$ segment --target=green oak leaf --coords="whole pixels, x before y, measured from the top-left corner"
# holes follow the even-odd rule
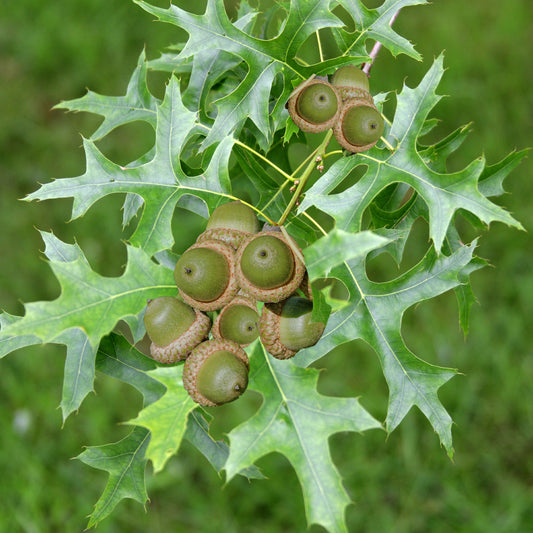
[[[348,260],[357,258],[363,261],[369,252],[383,247],[390,243],[391,239],[373,233],[369,231],[364,231],[354,234],[334,229],[303,250],[307,272],[311,283],[318,278],[327,278],[332,269]],[[319,321],[325,323],[328,318],[332,303],[329,294],[331,286],[325,286],[317,298],[314,290],[314,301],[312,317],[313,321]]]
[[[108,482],[89,519],[88,528],[95,526],[110,514],[121,500],[127,498],[133,499],[144,505],[148,499],[145,484],[145,473],[146,461],[145,454],[149,439],[149,432],[143,428],[137,427],[127,437],[115,443],[99,446],[90,446],[76,458],[95,469],[107,471],[109,475]]]
[[[365,50],[364,46],[367,39],[372,39],[381,43],[395,56],[403,53],[417,60],[422,59],[411,43],[401,36],[391,28],[391,19],[400,9],[410,6],[426,4],[427,0],[385,0],[377,9],[367,9],[360,0],[337,0],[338,4],[342,6],[352,17],[356,25],[355,33],[350,33],[343,29],[334,29],[333,32],[337,43],[342,53],[353,55],[354,53],[363,54]]]
[[[197,15],[173,5],[168,8],[159,8],[141,0],[134,0],[138,5],[164,22],[176,25],[189,33],[189,39],[177,58],[178,62],[200,54],[205,62],[208,50],[217,55],[223,51],[238,57],[246,63],[248,69],[244,77],[233,91],[215,101],[219,112],[203,144],[203,148],[220,141],[240,128],[249,117],[259,132],[258,139],[265,149],[272,138],[274,131],[271,123],[281,125],[280,115],[284,112],[283,106],[292,88],[292,79],[304,80],[314,73],[319,74],[351,61],[348,57],[326,62],[317,67],[304,67],[296,59],[298,51],[309,36],[319,29],[341,26],[342,22],[330,12],[328,3],[321,0],[292,0],[288,14],[280,33],[272,39],[267,40],[254,37],[230,21],[223,3],[216,0],[208,0],[205,14]],[[278,75],[283,76],[284,89],[278,100],[283,100],[283,105],[275,106],[276,112],[271,118],[270,103],[273,83]]]
[[[177,204],[207,216],[206,203],[210,211],[219,204],[221,199],[230,197],[230,181],[228,173],[228,161],[234,141],[230,136],[218,145],[205,172],[198,176],[190,177],[184,173],[179,162],[180,153],[187,140],[195,134],[196,114],[186,109],[182,104],[178,81],[173,77],[168,85],[164,101],[157,108],[156,146],[153,158],[144,164],[127,167],[120,166],[107,159],[89,139],[84,141],[87,164],[86,173],[79,177],[59,179],[43,185],[40,189],[26,197],[27,200],[42,200],[56,198],[74,197],[72,218],[83,216],[91,205],[99,199],[113,193],[132,193],[144,199],[144,209],[135,231],[129,242],[151,254],[172,247],[174,241],[171,229],[172,215]],[[191,201],[193,197],[198,201]]]
[[[152,404],[162,397],[165,393],[166,389],[163,383],[150,376],[149,372],[158,368],[155,360],[142,354],[123,337],[115,333],[111,334],[103,338],[98,349],[96,360],[96,369],[105,374],[128,384],[138,390],[143,396],[145,406]]]
[[[145,456],[152,461],[155,473],[161,471],[169,458],[176,453],[182,441],[186,428],[188,415],[196,406],[184,388],[182,381],[183,364],[178,366],[161,367],[148,371],[148,375],[165,386],[166,390],[163,396],[153,403],[147,406],[136,417],[127,423],[147,428],[150,432],[150,442]]]
[[[391,189],[385,201],[379,202],[381,194],[370,207],[374,227],[390,227],[403,231],[405,234],[392,242],[389,250],[399,265],[400,264],[410,229],[417,218],[429,219],[427,204],[416,194],[412,194],[410,199],[404,203],[405,196],[410,190],[405,183],[390,185],[384,192]],[[479,191],[487,197],[504,194],[503,181],[527,154],[529,150],[523,150],[519,152],[513,152],[494,165],[486,165],[479,179]],[[457,130],[435,145],[425,148],[423,152],[426,163],[434,169],[444,173],[447,169],[447,159],[453,152],[459,148],[465,139],[469,129],[468,125]],[[464,334],[468,333],[471,306],[477,302],[467,276],[460,285],[454,289],[459,307],[459,321]],[[444,254],[449,255],[463,246],[462,240],[455,227],[453,222],[448,228],[443,244]],[[470,214],[469,219],[475,226],[484,228],[483,224],[475,217]],[[475,258],[477,269],[487,265],[483,259]],[[464,210],[457,213],[464,214]],[[453,218],[455,222],[456,213]]]
[[[386,425],[389,432],[395,429],[413,406],[417,406],[429,420],[449,455],[453,455],[451,429],[452,421],[438,397],[438,389],[456,374],[455,370],[432,365],[416,357],[404,343],[401,333],[402,316],[407,309],[421,301],[435,297],[459,285],[467,275],[480,266],[473,258],[474,244],[462,247],[449,256],[437,255],[433,247],[429,249],[424,258],[409,271],[395,279],[384,283],[376,283],[369,280],[366,275],[364,262],[359,259],[347,261],[331,270],[329,276],[339,279],[348,290],[350,304],[331,315],[321,340],[316,345],[307,349],[298,357],[297,364],[307,366],[338,346],[354,339],[363,339],[374,349],[379,357],[389,388],[389,402]]]
[[[129,82],[125,96],[104,96],[89,90],[83,97],[76,99],[62,102],[54,107],[54,109],[64,109],[77,112],[89,112],[103,116],[104,120],[91,136],[92,141],[100,139],[119,126],[136,121],[146,121],[156,129],[156,109],[160,101],[151,94],[148,88],[146,79],[147,67],[145,52],[144,49],[139,57],[137,65]]]
[[[149,420],[150,425],[156,428],[151,438],[158,440],[163,440],[161,429],[167,421],[168,413],[162,410],[159,417],[157,411],[163,406],[157,401],[167,394],[167,387],[165,378],[156,378],[153,372],[158,366],[154,360],[142,354],[122,336],[112,333],[102,339],[98,351],[96,362],[96,370],[132,386],[142,393],[145,407],[153,405],[152,411],[146,411],[142,417],[144,421]],[[220,473],[229,453],[229,448],[226,442],[214,440],[209,433],[209,424],[212,418],[209,414],[198,408],[188,412],[186,429],[183,437],[199,450],[206,458],[216,471]],[[260,479],[265,478],[257,467],[253,466],[238,473],[250,479]],[[172,393],[162,403],[169,403],[169,398],[175,398],[181,394],[176,392],[173,382],[171,385]],[[150,458],[152,453],[149,447],[145,457]]]
[[[185,434],[185,438],[199,450],[219,474],[223,469],[229,455],[229,445],[223,440],[214,440],[209,433],[209,425],[213,417],[201,409],[198,408],[190,412],[187,426]],[[265,477],[255,465],[250,466],[242,469],[238,474],[250,479],[265,479]]]
[[[356,232],[361,229],[363,214],[376,196],[392,183],[401,182],[413,188],[428,206],[430,234],[436,250],[440,250],[450,223],[456,211],[460,209],[473,214],[486,224],[492,221],[499,221],[518,228],[522,227],[507,211],[488,200],[478,189],[478,182],[485,168],[485,161],[477,159],[461,171],[452,173],[438,172],[428,166],[417,150],[417,140],[424,125],[428,114],[440,99],[435,90],[443,74],[443,59],[440,55],[419,85],[413,90],[405,85],[397,100],[397,108],[392,126],[386,136],[390,144],[395,146],[391,153],[387,148],[377,146],[364,153],[342,158],[335,162],[319,181],[308,190],[298,212],[302,212],[313,205],[335,218],[337,227],[346,231]],[[330,194],[358,165],[367,165],[366,173],[357,183],[341,193]]]
[[[320,277],[327,277],[332,269],[338,265],[357,258],[364,259],[371,250],[384,246],[390,242],[389,238],[375,234],[370,231],[364,231],[357,233],[349,233],[339,229],[333,229],[327,235],[316,241],[304,250],[305,263],[308,274],[311,281]]]
[[[133,317],[143,312],[147,299],[162,295],[175,295],[176,290],[172,271],[157,265],[139,248],[127,246],[128,259],[124,273],[119,277],[113,278],[101,276],[92,270],[81,249],[76,245],[66,244],[50,233],[41,232],[46,247],[44,252],[49,261],[49,265],[61,285],[61,295],[53,301],[26,303],[24,316],[8,320],[4,317],[0,334],[1,355],[24,345],[40,343],[57,343],[67,345],[63,394],[61,405],[64,419],[79,406],[87,394],[93,390],[96,352],[101,338],[113,330],[118,321],[126,317]]]
[[[346,431],[360,432],[382,427],[370,414],[361,407],[356,398],[334,398],[319,394],[316,389],[319,371],[312,369],[299,368],[291,361],[280,361],[273,358],[264,351],[261,344],[256,343],[250,362],[250,377],[249,388],[258,391],[263,395],[264,401],[256,414],[229,433],[230,453],[225,468],[229,480],[244,468],[249,467],[260,458],[272,452],[278,452],[286,456],[294,468],[302,487],[308,524],[320,524],[330,531],[347,532],[344,518],[344,509],[351,502],[342,485],[342,479],[332,461],[329,449],[328,438],[333,434]]]

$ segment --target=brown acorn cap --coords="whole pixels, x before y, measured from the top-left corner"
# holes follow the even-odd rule
[[[269,303],[265,304],[262,310],[259,326],[261,342],[267,351],[274,357],[278,359],[288,359],[293,357],[297,352],[288,348],[281,343],[279,336],[279,323],[283,306],[283,302],[277,303]]]
[[[264,230],[245,239],[237,251],[236,262],[236,274],[237,282],[242,291],[254,299],[263,302],[278,302],[287,298],[297,290],[304,276],[306,269],[303,262],[293,250],[293,246],[300,250],[294,242],[290,243],[280,231],[274,230]],[[263,289],[256,286],[249,281],[243,273],[240,264],[243,253],[246,247],[253,239],[264,235],[268,235],[279,239],[286,244],[292,253],[294,264],[293,273],[288,282],[281,286],[270,289]]]
[[[290,115],[295,124],[304,132],[319,133],[327,130],[333,127],[338,117],[341,105],[341,97],[339,92],[336,87],[332,86],[328,81],[315,78],[311,78],[298,85],[292,93],[288,101],[287,106]],[[302,94],[303,90],[315,84],[322,84],[330,88],[337,98],[337,111],[330,119],[325,122],[318,124],[313,123],[306,120],[298,113],[298,100]]]
[[[210,248],[224,256],[228,262],[229,272],[229,278],[228,283],[223,293],[217,299],[207,302],[203,302],[190,297],[178,286],[180,295],[185,303],[202,311],[215,311],[220,309],[229,303],[235,296],[239,289],[236,278],[235,257],[235,251],[231,246],[220,241],[214,240],[207,240],[193,244],[188,250],[196,248]]]
[[[377,140],[371,143],[364,145],[352,145],[345,137],[342,129],[343,127],[343,120],[347,112],[351,107],[360,105],[370,107],[379,112],[373,102],[369,102],[368,100],[360,98],[354,98],[344,102],[342,106],[336,123],[333,129],[334,136],[340,145],[345,149],[353,153],[360,153],[368,150],[374,146],[377,142]]]
[[[303,278],[301,283],[300,284],[299,288],[302,292],[309,300],[313,300],[313,295],[310,281],[309,276],[307,270],[306,270]]]
[[[244,239],[253,234],[251,233],[234,229],[215,227],[213,228],[209,228],[199,235],[196,242],[200,243],[207,240],[212,240],[221,241],[231,246],[235,250],[237,250]]]
[[[195,402],[203,406],[215,407],[217,404],[206,398],[198,391],[196,382],[198,374],[202,366],[209,356],[218,351],[227,351],[232,353],[244,363],[247,369],[249,369],[249,360],[245,351],[237,344],[230,340],[212,340],[204,341],[195,348],[185,362],[183,370],[183,384],[188,393]]]
[[[215,320],[211,329],[211,333],[215,339],[224,339],[220,331],[220,325],[222,318],[223,314],[232,306],[237,305],[242,305],[248,307],[254,311],[259,315],[257,307],[256,301],[246,296],[242,295],[237,295],[229,304],[222,309]],[[241,347],[247,347],[250,343],[246,344],[240,344]]]
[[[195,347],[208,337],[211,326],[211,321],[209,317],[197,309],[194,309],[196,315],[196,319],[186,331],[179,337],[166,346],[158,346],[152,342],[150,346],[150,354],[152,358],[161,363],[174,363],[185,359]]]
[[[355,87],[345,86],[338,86],[336,87],[340,95],[343,102],[347,101],[347,100],[356,98],[364,100],[369,103],[373,105],[374,103],[372,95],[364,89]]]

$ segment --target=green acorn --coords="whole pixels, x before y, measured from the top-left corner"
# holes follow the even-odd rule
[[[234,401],[246,390],[248,383],[249,362],[246,353],[238,344],[228,340],[208,340],[197,346],[186,360],[183,371],[183,384],[188,393],[195,402],[203,406],[215,406]]]
[[[285,299],[296,291],[302,280],[306,270],[303,262],[290,245],[286,238],[280,231],[272,230],[264,230],[244,240],[237,253],[236,264],[236,274],[237,282],[244,293],[261,302],[278,302]]]
[[[174,271],[174,277],[181,296],[186,303],[202,311],[214,311],[220,309],[229,303],[237,293],[239,288],[236,282],[235,271],[235,252],[231,246],[220,241],[209,240],[194,244],[184,252],[176,264]]]
[[[198,237],[197,242],[201,242],[207,240],[220,240],[230,245],[235,249],[237,249],[245,237],[258,232],[260,229],[260,223],[254,210],[248,206],[239,201],[233,201],[221,205],[216,208],[211,215],[207,224],[206,230]]]
[[[279,359],[287,359],[292,357],[300,350],[312,346],[318,342],[325,328],[325,323],[311,321],[313,304],[310,299],[293,296],[284,301],[273,304],[265,304],[262,311],[260,323],[260,336],[262,344],[269,353]]]
[[[225,339],[233,341],[237,343],[243,347],[248,345],[258,337],[259,333],[259,315],[257,311],[257,307],[254,301],[243,296],[237,296],[232,302],[223,308],[220,312],[213,325],[211,332],[215,339]]]
[[[160,363],[172,363],[185,359],[195,347],[208,337],[211,326],[211,319],[202,312],[193,309],[184,303],[173,297],[159,297],[148,301],[144,317],[144,323],[147,334],[150,339],[150,355]]]
[[[304,132],[318,133],[332,128],[337,118],[340,107],[341,100],[336,88],[332,86],[326,81],[316,78],[312,78],[301,83],[293,92],[288,101],[287,106],[290,115],[296,125]]]
[[[382,116],[374,105],[365,100],[355,98],[347,101],[343,104],[338,121],[335,126],[333,131],[336,139],[343,148],[354,153],[358,153],[366,151],[373,147],[380,138],[384,130],[384,121]]]
[[[368,76],[358,67],[351,65],[345,65],[336,71],[331,78],[332,85],[336,87],[343,101],[354,98],[359,98],[368,101],[369,103],[373,103],[372,97],[369,91],[369,83]]]

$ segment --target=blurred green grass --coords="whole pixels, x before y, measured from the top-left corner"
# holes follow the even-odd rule
[[[471,331],[465,341],[459,327],[454,296],[450,293],[409,310],[404,320],[404,337],[411,348],[429,361],[459,368],[464,373],[443,387],[441,396],[454,419],[455,461],[450,463],[422,414],[413,411],[388,439],[383,432],[332,437],[332,455],[356,504],[346,511],[350,532],[387,531],[402,533],[494,532],[525,533],[533,531],[533,361],[531,317],[533,313],[532,241],[529,234],[495,224],[481,241],[478,252],[495,266],[475,273],[472,282],[480,304],[472,309]],[[120,0],[92,0],[42,4],[34,0],[24,0],[0,6],[0,181],[2,272],[0,279],[0,307],[11,313],[22,314],[22,302],[56,298],[59,286],[38,253],[43,247],[37,229],[52,231],[68,242],[78,241],[94,267],[104,275],[118,275],[125,260],[120,228],[120,198],[109,197],[95,205],[85,218],[68,223],[70,200],[28,204],[17,201],[49,178],[82,174],[85,165],[79,132],[89,136],[100,120],[96,117],[50,110],[56,102],[81,96],[87,88],[105,94],[122,94],[143,46],[150,58],[179,37],[173,28],[155,22],[131,2]],[[23,350],[0,361],[0,473],[0,532],[81,531],[105,483],[107,475],[68,459],[79,454],[84,447],[119,440],[129,429],[119,423],[135,416],[141,401],[132,390],[104,376],[97,376],[95,391],[61,430],[60,401],[64,350],[54,345]],[[439,91],[449,96],[438,105],[435,115],[442,119],[437,132],[440,136],[473,121],[473,132],[450,164],[458,169],[483,152],[492,164],[512,150],[533,146],[533,68],[532,64],[533,6],[530,1],[450,0],[404,10],[396,23],[399,31],[413,41],[425,58],[422,64],[382,51],[372,71],[372,91],[400,91],[403,83],[414,87],[435,58],[444,50],[447,70]],[[270,480],[249,482],[237,478],[224,487],[217,475],[199,454],[186,443],[164,472],[148,479],[148,513],[134,502],[122,502],[114,515],[99,526],[99,532],[143,531],[271,533],[306,531],[301,492],[294,472],[283,456],[271,455],[259,462]],[[381,419],[386,415],[387,389],[376,357],[366,345],[355,342],[339,348],[321,361],[320,391],[334,395],[359,395],[364,406]],[[532,166],[529,158],[506,180],[508,194],[500,200],[529,230],[532,226]],[[152,133],[140,124],[116,130],[100,147],[114,160],[125,162],[139,155],[150,142]],[[245,406],[227,406],[213,430],[219,436],[258,402],[252,397]],[[416,260],[427,240],[422,231],[421,242],[410,242],[410,261]],[[194,229],[203,223],[196,216],[180,213]],[[162,80],[156,76],[149,78],[156,92],[161,90]],[[378,277],[386,274],[377,263],[370,274]]]

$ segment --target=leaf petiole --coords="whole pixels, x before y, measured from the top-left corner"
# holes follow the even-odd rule
[[[293,181],[296,179],[290,175],[267,158],[252,148],[235,138],[235,144],[253,153],[256,157],[260,159],[269,165],[284,177],[287,181]]]

